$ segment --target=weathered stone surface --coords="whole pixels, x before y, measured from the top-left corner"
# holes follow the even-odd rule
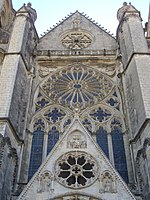
[[[76,11],[39,39],[34,24],[37,16],[35,11],[32,7],[31,3],[25,4],[17,11],[14,17],[11,1],[4,0],[0,2],[0,130],[0,200],[10,199],[15,200],[49,199],[60,200],[112,200],[121,199],[125,200],[146,198],[146,200],[150,199],[150,134],[150,71],[149,38],[146,40],[144,32],[149,36],[150,18],[143,31],[140,14],[134,6],[125,2],[118,11],[117,15],[119,22],[116,39],[93,21],[80,12]],[[122,172],[123,179],[119,176]],[[124,179],[128,185],[125,184]]]

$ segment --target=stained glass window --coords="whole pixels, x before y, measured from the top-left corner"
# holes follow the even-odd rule
[[[95,108],[92,112],[91,110],[90,116],[96,121],[102,122],[108,120],[109,119],[111,115],[110,111],[107,110],[102,108],[98,108],[98,109],[95,110]]]
[[[41,108],[45,107],[49,102],[45,100],[47,99],[44,98],[42,98],[38,101],[37,102],[36,111],[40,109]]]
[[[124,145],[123,136],[121,129],[117,127],[115,127],[112,131],[112,140],[113,146],[114,160],[115,166],[118,171],[122,177],[125,181],[127,184],[128,182],[128,176],[126,160]]]
[[[55,128],[57,127],[51,127],[53,128],[49,131],[48,136],[47,150],[47,154],[50,152],[55,145],[59,139],[59,131]]]
[[[86,66],[82,66],[81,64],[75,64],[72,66],[68,66],[68,68],[62,69],[47,79],[46,80],[46,81],[42,83],[41,87],[43,91],[48,98],[51,98],[60,104],[65,105],[66,105],[73,108],[76,107],[84,108],[88,105],[102,100],[111,92],[113,85],[113,84],[110,79],[103,74],[99,72],[95,71],[91,68],[87,68]]]
[[[63,127],[65,128],[66,127],[71,124],[71,119],[67,119],[64,123]]]
[[[65,115],[64,111],[60,110],[62,109],[53,108],[53,109],[48,110],[44,115],[48,121],[49,121],[53,123],[55,123],[62,120]]]
[[[107,157],[109,157],[108,145],[107,132],[107,131],[102,128],[104,127],[100,127],[96,133],[96,139],[97,143],[101,148]]]
[[[43,108],[50,102],[40,93],[39,93],[35,103],[35,111],[37,111],[42,108]]]
[[[36,131],[33,132],[32,145],[31,150],[30,161],[29,170],[28,179],[30,180],[31,178],[37,170],[41,164],[42,163],[42,159],[43,145],[44,133],[41,128],[42,127],[38,127]]]
[[[92,133],[92,125],[88,118],[85,118],[82,122],[82,123],[84,126],[89,132],[90,133]]]

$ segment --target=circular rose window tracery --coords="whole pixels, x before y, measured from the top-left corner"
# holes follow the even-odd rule
[[[66,105],[72,108],[79,108],[83,109],[89,105],[94,104],[101,101],[102,100],[110,93],[113,87],[113,84],[110,79],[103,74],[93,69],[77,63],[76,64],[70,65],[67,68],[59,70],[50,77],[42,84],[42,88],[48,98],[49,97],[59,103],[59,104]]]
[[[91,155],[81,152],[70,152],[60,157],[56,164],[56,168],[57,180],[62,184],[65,186],[73,188],[81,188],[89,185],[93,183],[96,179],[98,175],[98,166],[96,161]]]

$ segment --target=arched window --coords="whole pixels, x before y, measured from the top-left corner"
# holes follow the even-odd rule
[[[38,120],[35,124],[35,126],[37,126],[34,132],[33,131],[32,143],[31,150],[30,161],[29,168],[28,179],[30,180],[31,178],[37,170],[41,164],[42,162],[43,147],[44,133],[42,125],[43,125],[41,120]]]
[[[113,146],[114,160],[115,167],[125,181],[127,184],[128,182],[128,176],[126,160],[124,144],[123,138],[123,134],[120,128],[118,127],[114,127],[114,129],[112,131],[112,142]]]
[[[53,128],[49,131],[48,135],[47,150],[47,154],[49,154],[49,153],[55,145],[59,139],[59,131],[55,128],[57,127],[51,127]]]
[[[96,133],[96,141],[103,151],[107,157],[109,157],[108,144],[107,132],[106,129],[105,131],[103,127],[99,127],[99,128]]]

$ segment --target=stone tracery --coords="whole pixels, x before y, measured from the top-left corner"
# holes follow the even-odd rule
[[[52,108],[45,112],[44,115],[47,120],[53,123],[55,123],[62,120],[65,115],[66,115],[64,111],[55,107],[56,108]]]
[[[90,34],[83,31],[72,31],[68,33],[67,33],[64,35],[63,36],[61,41],[64,46],[70,49],[77,50],[85,48],[89,46],[92,42],[92,38]]]
[[[52,99],[56,101],[60,104],[65,105],[72,108],[76,107],[85,108],[86,106],[94,104],[94,103],[102,101],[111,91],[113,87],[113,84],[110,79],[109,79],[103,74],[99,72],[80,64],[81,63],[79,63],[68,66],[67,68],[59,70],[50,77],[46,79],[46,81],[42,83],[41,87],[47,97]]]
[[[35,115],[40,115],[44,119],[46,127],[46,131],[48,136],[45,137],[47,142],[47,154],[50,152],[54,145],[48,145],[53,143],[54,144],[58,141],[60,133],[63,133],[66,129],[71,123],[74,116],[78,117],[91,135],[96,135],[96,141],[105,153],[108,158],[114,157],[113,153],[108,150],[112,148],[111,140],[112,142],[111,130],[118,126],[123,132],[123,121],[122,117],[120,113],[121,106],[120,105],[120,95],[119,90],[116,88],[110,78],[98,70],[95,70],[80,63],[76,63],[70,65],[65,68],[61,68],[50,74],[43,80],[39,87],[39,94],[37,100],[35,102],[38,109]],[[83,135],[79,134],[71,134],[67,141],[67,148],[72,149],[82,149],[87,148],[87,144],[86,139]],[[51,135],[52,132],[55,132],[56,134]],[[54,129],[55,127],[55,131],[50,131]],[[101,143],[105,143],[105,146]],[[113,163],[113,159],[111,160]]]
[[[107,121],[111,116],[111,112],[103,108],[99,107],[98,109],[95,109],[90,112],[90,115],[92,118],[93,119],[96,121],[103,122],[103,121]]]
[[[56,163],[55,170],[56,168],[56,177],[58,181],[59,182],[65,186],[67,187],[74,188],[81,188],[89,185],[93,183],[96,179],[98,175],[98,171],[99,171],[98,165],[95,159],[90,155],[84,152],[80,152],[75,151],[77,152],[71,152],[67,153],[60,157]]]

